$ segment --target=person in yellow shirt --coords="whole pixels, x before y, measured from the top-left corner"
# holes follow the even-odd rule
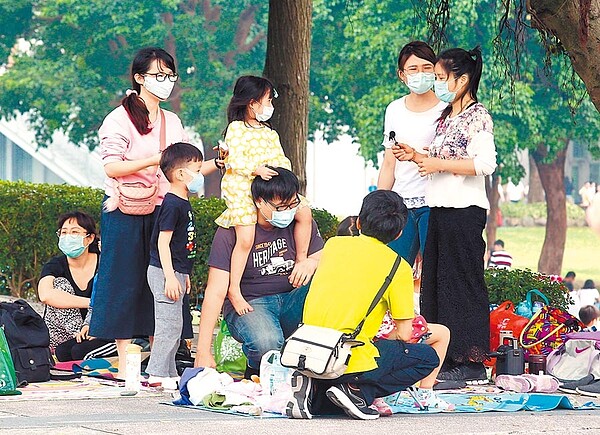
[[[380,414],[370,406],[376,397],[382,397],[404,389],[426,377],[439,365],[439,357],[430,345],[409,343],[414,315],[412,269],[403,259],[388,288],[377,305],[366,319],[357,339],[365,344],[353,349],[346,374],[333,381],[314,380],[295,371],[292,381],[293,398],[287,405],[286,414],[291,418],[312,418],[312,414],[328,414],[340,409],[355,419],[376,419]],[[303,313],[303,323],[336,329],[348,333],[352,333],[365,315],[369,307],[398,255],[386,245],[400,235],[407,219],[407,209],[401,197],[393,191],[378,190],[368,194],[364,199],[356,225],[362,234],[357,237],[334,237],[327,242],[323,250],[319,266],[308,291]],[[372,342],[388,309],[397,325],[397,340],[381,340]]]

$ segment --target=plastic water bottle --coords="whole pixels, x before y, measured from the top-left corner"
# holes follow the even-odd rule
[[[282,366],[280,362],[280,351],[269,351],[261,358],[260,375],[260,380],[263,391],[267,392],[271,395],[274,395],[277,391],[286,389],[291,381],[292,370]]]
[[[134,344],[128,344],[126,348],[126,368],[125,372],[126,376],[125,381],[125,390],[139,392],[140,390],[140,382],[141,360],[141,352],[142,348],[138,345]]]

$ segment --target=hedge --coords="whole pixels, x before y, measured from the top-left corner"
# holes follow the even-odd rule
[[[60,253],[57,245],[56,224],[58,216],[68,211],[79,210],[89,213],[100,225],[100,206],[104,193],[99,189],[62,185],[39,184],[20,182],[0,181],[0,293],[9,294],[13,296],[34,299],[37,294],[37,284],[42,266],[49,258]],[[192,287],[195,295],[204,290],[208,269],[206,264],[216,226],[214,219],[226,208],[223,200],[215,198],[192,198],[191,202],[196,218],[198,255],[192,275]],[[313,214],[322,236],[326,239],[334,235],[338,224],[337,219],[325,210],[314,209]]]

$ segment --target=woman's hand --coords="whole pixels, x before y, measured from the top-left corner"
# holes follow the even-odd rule
[[[278,175],[278,173],[274,170],[267,167],[263,165],[255,169],[254,173],[256,176],[260,176],[263,180],[268,181],[273,177]]]
[[[406,144],[402,143],[396,143],[391,149],[394,156],[397,160],[402,161],[411,161],[415,158],[416,154],[415,149]]]
[[[425,157],[421,161],[417,163],[419,168],[418,170],[421,177],[434,173],[441,172],[443,171],[443,160],[438,158],[430,157]]]
[[[94,338],[94,337],[89,336],[89,325],[85,324],[84,324],[81,329],[79,333],[75,334],[75,338],[77,342],[77,343],[81,343],[82,341],[95,339]]]

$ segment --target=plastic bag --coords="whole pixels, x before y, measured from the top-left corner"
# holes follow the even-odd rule
[[[499,343],[500,331],[513,331],[513,337],[518,337],[523,329],[528,324],[528,319],[522,316],[515,314],[514,309],[514,304],[510,301],[505,301],[490,313],[490,347],[491,351],[495,351],[501,343]]]
[[[17,385],[17,380],[13,362],[7,340],[5,336],[3,327],[0,327],[0,395],[17,395],[22,393],[16,389]]]
[[[260,366],[260,381],[263,392],[273,395],[283,391],[291,391],[291,380],[294,370],[282,366],[280,360],[281,355],[279,351],[275,350],[272,350],[263,355]]]
[[[221,321],[220,329],[215,338],[213,348],[217,371],[222,372],[239,374],[243,374],[246,369],[247,359],[242,350],[242,345],[233,338],[229,331],[225,320]]]

